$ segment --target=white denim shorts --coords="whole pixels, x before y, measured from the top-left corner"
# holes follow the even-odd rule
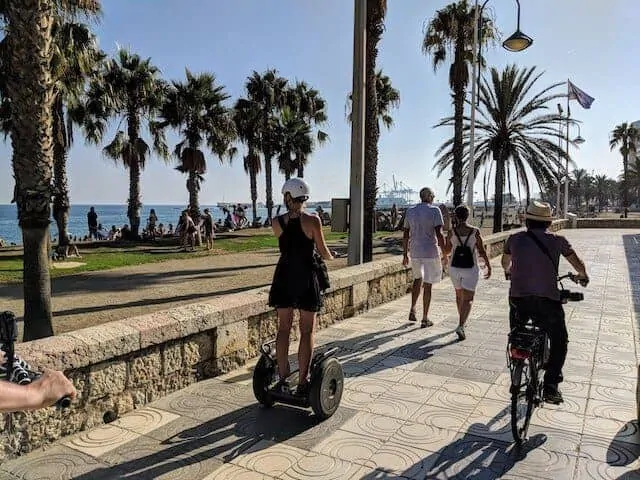
[[[449,275],[455,289],[462,289],[475,292],[479,279],[479,270],[477,266],[472,268],[463,268],[449,267]]]

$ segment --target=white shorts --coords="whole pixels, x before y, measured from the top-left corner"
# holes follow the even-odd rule
[[[442,278],[442,263],[439,257],[433,258],[412,258],[411,263],[412,271],[414,280],[422,279],[424,283],[434,284],[440,282]]]
[[[475,292],[479,279],[479,268],[463,268],[449,267],[449,275],[455,289],[462,289]]]

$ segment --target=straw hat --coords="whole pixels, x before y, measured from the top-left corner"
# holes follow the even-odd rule
[[[547,221],[552,221],[553,219],[551,205],[550,207],[549,203],[533,200],[529,205],[526,212],[525,218],[527,219],[546,222]]]

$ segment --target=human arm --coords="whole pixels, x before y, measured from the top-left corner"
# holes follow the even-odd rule
[[[7,413],[11,412],[35,410],[53,405],[60,399],[65,396],[69,396],[72,400],[76,398],[77,393],[73,385],[70,380],[66,378],[62,372],[46,369],[41,377],[26,386],[16,384],[6,381],[0,381],[0,412]]]
[[[307,217],[312,223],[313,240],[320,255],[324,260],[333,260],[334,258],[332,254],[328,248],[325,240],[321,221],[319,217],[315,215],[308,215]]]
[[[491,267],[490,260],[487,254],[479,229],[476,229],[476,247],[478,254],[484,261],[486,268],[486,272],[485,277],[486,279],[490,278],[492,272]]]
[[[565,257],[568,262],[576,271],[578,275],[578,279],[589,281],[589,278],[586,272],[586,267],[583,261],[576,253],[566,238],[561,236],[556,236],[560,242],[560,248],[561,254]]]
[[[509,279],[511,268],[511,236],[506,241],[503,248],[503,254],[501,258],[501,264],[505,274],[505,278]]]
[[[453,247],[452,246],[452,241],[451,243],[452,236],[452,232],[450,229],[447,233],[444,244],[444,248],[443,250],[446,255],[449,255],[451,252]]]
[[[403,259],[402,264],[406,267],[409,263],[408,251],[409,243],[410,230],[408,226],[405,226],[403,230],[403,239],[402,243],[403,247]]]
[[[438,245],[438,246],[443,254],[445,253],[445,239],[442,233],[442,225],[435,227],[435,233]]]

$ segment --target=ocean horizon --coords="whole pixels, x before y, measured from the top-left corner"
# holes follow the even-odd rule
[[[88,234],[87,214],[91,206],[95,207],[99,222],[106,231],[114,225],[119,228],[128,223],[126,204],[102,204],[94,203],[72,205],[70,209],[69,224],[68,229],[71,235],[81,238]],[[8,244],[14,244],[18,245],[22,243],[22,236],[17,219],[17,209],[15,204],[0,204],[0,238]],[[158,220],[158,224],[163,223],[167,228],[170,223],[176,227],[181,211],[186,208],[184,204],[172,204],[155,205],[151,204],[141,207],[141,228],[145,227],[151,209],[155,209]],[[215,205],[202,204],[200,209],[209,208],[215,221],[223,218],[222,209]],[[57,228],[53,216],[51,220],[50,233],[52,239],[57,239]],[[263,207],[258,207],[257,213],[263,222],[267,215],[267,209]],[[252,212],[250,204],[242,203],[246,210],[248,218],[252,220]],[[278,205],[273,208],[275,214]]]

